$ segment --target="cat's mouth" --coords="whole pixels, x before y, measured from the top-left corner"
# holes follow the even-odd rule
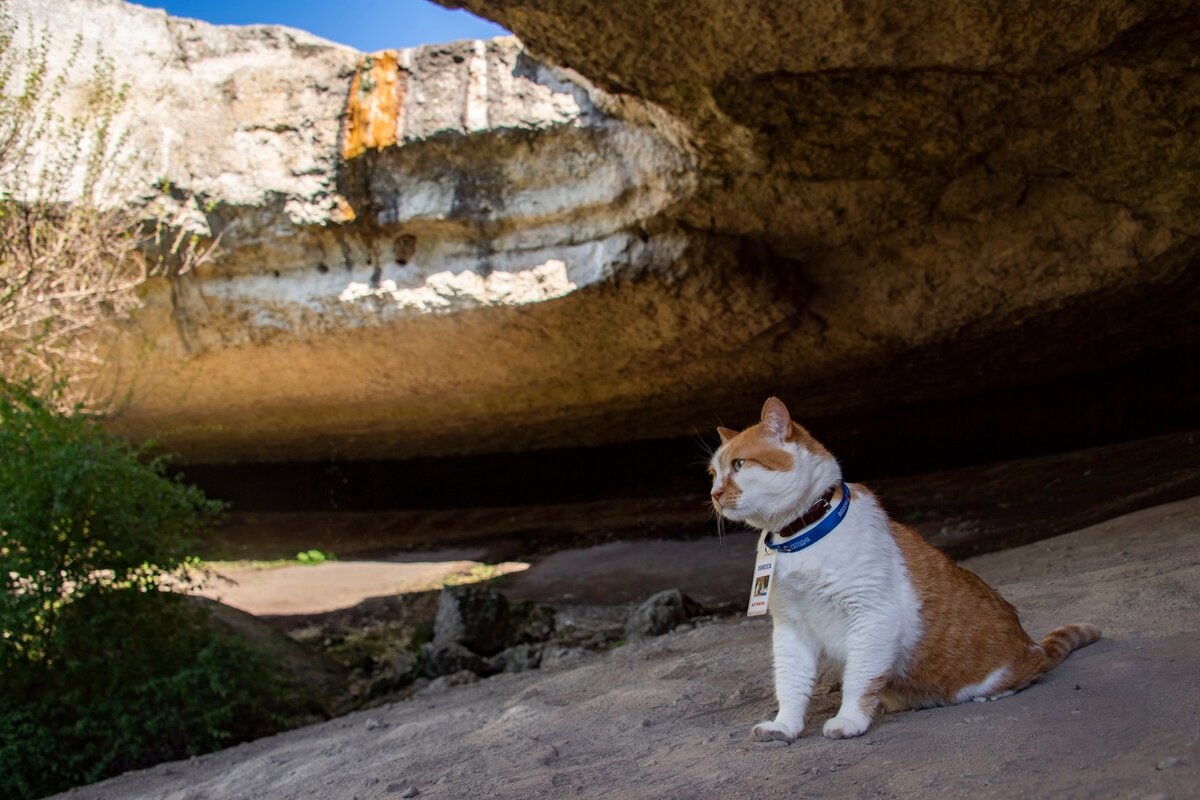
[[[737,508],[736,501],[723,503],[714,499],[712,503],[714,509],[717,514],[726,518],[732,521],[744,521],[746,514]]]

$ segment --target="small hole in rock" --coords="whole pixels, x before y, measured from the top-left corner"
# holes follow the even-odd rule
[[[396,263],[403,266],[407,264],[415,254],[416,242],[415,236],[407,234],[396,237],[394,241],[394,255]]]

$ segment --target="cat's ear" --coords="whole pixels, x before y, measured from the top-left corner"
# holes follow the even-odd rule
[[[785,441],[791,438],[793,430],[791,417],[786,407],[777,397],[770,397],[765,401],[761,414],[760,423],[778,440]]]
[[[722,444],[727,443],[738,434],[738,432],[728,428],[722,427],[718,427],[717,430]]]

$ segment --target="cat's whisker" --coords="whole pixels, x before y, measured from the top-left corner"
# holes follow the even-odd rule
[[[710,501],[706,506],[712,519],[715,519],[719,541],[723,541],[725,530],[725,526],[726,520]]]
[[[705,452],[707,456],[706,461],[711,459],[715,452],[715,450],[706,439],[697,429],[693,429],[693,436],[696,441]]]

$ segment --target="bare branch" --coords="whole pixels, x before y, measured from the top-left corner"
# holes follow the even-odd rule
[[[127,90],[115,83],[112,62],[98,52],[90,84],[86,88],[86,113],[64,120],[58,113],[71,74],[77,71],[82,40],[76,39],[67,59],[53,69],[49,66],[49,33],[31,32],[28,44],[23,46],[0,0],[0,378],[29,379],[45,386],[67,376],[76,379],[71,387],[84,387],[103,361],[97,354],[118,320],[131,314],[138,306],[137,287],[150,276],[183,274],[213,257],[217,243],[195,235],[181,220],[128,205],[112,207],[113,199],[129,194],[120,190],[142,171],[130,150],[128,134],[116,124]],[[62,402],[71,405],[89,399],[68,391]]]

